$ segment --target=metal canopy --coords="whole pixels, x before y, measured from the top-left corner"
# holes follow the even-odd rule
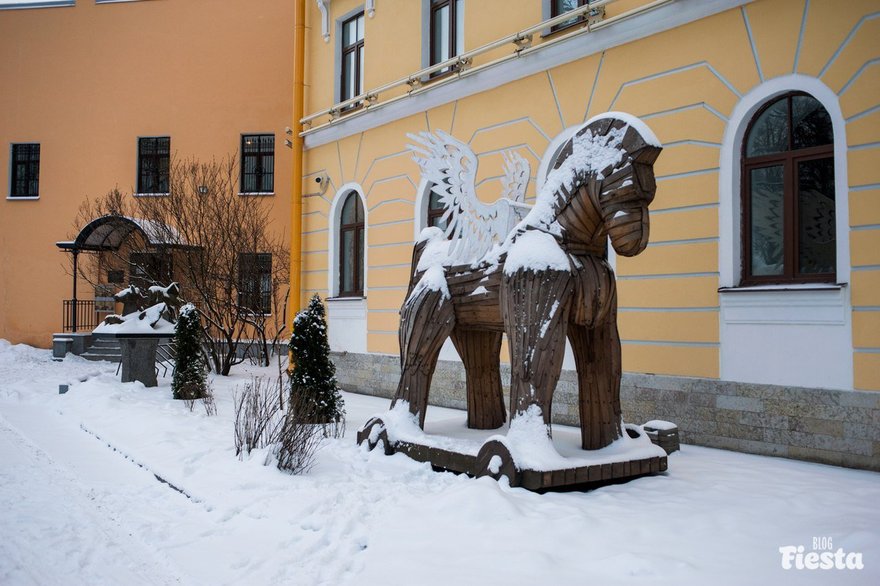
[[[113,251],[118,250],[124,241],[135,231],[139,231],[146,239],[148,246],[155,247],[169,246],[174,247],[187,247],[180,240],[177,233],[170,227],[152,221],[116,215],[106,215],[93,220],[82,229],[74,241],[61,241],[56,243],[57,248],[67,251]]]

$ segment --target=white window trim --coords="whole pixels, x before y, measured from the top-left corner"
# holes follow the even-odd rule
[[[727,124],[720,153],[719,196],[719,286],[725,288],[738,286],[742,276],[741,195],[741,145],[748,125],[757,110],[775,97],[793,91],[803,91],[817,99],[827,111],[832,121],[834,142],[835,204],[837,249],[836,256],[836,283],[846,283],[850,281],[851,268],[849,238],[849,222],[846,123],[841,111],[837,95],[818,79],[802,75],[795,74],[772,79],[755,87],[741,99],[734,109]]]
[[[767,81],[750,90],[736,105],[728,121],[721,146],[719,180],[719,234],[720,378],[724,380],[815,387],[853,389],[851,288],[843,286],[850,281],[851,267],[848,192],[846,123],[841,111],[837,95],[820,80],[795,73]],[[741,159],[743,139],[748,126],[758,109],[776,97],[792,91],[803,91],[818,100],[829,114],[833,126],[834,148],[837,284],[787,284],[739,287],[742,277]]]
[[[432,32],[431,27],[431,6],[432,0],[421,0],[421,20],[422,24],[421,29],[421,58],[422,68],[428,68],[431,64],[431,52],[430,54]],[[463,30],[467,30],[465,21],[466,11],[463,11],[461,15],[463,26]],[[450,26],[455,26],[455,23],[450,22]],[[462,38],[462,46],[464,40]]]
[[[347,195],[352,192],[356,192],[360,198],[364,214],[364,249],[363,277],[364,297],[367,297],[368,257],[369,250],[368,241],[368,211],[365,193],[359,183],[350,182],[341,186],[335,195],[330,207],[328,237],[328,290],[332,299],[339,298],[339,261],[341,254],[339,241],[342,206]]]
[[[335,41],[334,68],[334,104],[341,102],[342,88],[341,84],[342,62],[342,27],[343,23],[362,13],[366,16],[365,6],[362,4],[335,19],[334,34]],[[364,41],[366,41],[366,19],[365,21]],[[359,72],[363,78],[364,71]],[[364,82],[364,87],[367,87]]]

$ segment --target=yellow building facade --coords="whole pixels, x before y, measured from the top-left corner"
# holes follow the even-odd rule
[[[526,202],[533,203],[562,144],[585,120],[617,110],[641,118],[665,147],[654,167],[658,187],[651,209],[650,245],[636,258],[608,257],[616,272],[624,375],[621,391],[624,419],[637,422],[657,418],[675,421],[689,443],[880,470],[880,438],[877,433],[880,381],[880,38],[880,3],[875,1],[785,0],[629,0],[586,2],[479,0],[440,1],[316,0],[307,6],[302,259],[303,298],[316,292],[327,299],[330,338],[343,386],[386,396],[396,392],[399,310],[406,296],[414,241],[432,218],[431,189],[412,156],[410,134],[442,131],[467,145],[477,156],[476,193],[486,203],[502,196],[505,154],[513,150],[530,163]],[[454,348],[446,342],[431,387],[432,403],[464,407],[464,376]],[[577,425],[575,368],[569,351],[553,403],[553,420]],[[802,144],[805,105],[819,123]],[[760,145],[775,133],[785,143],[767,156]]]
[[[624,371],[808,387],[880,390],[880,175],[880,104],[877,30],[880,5],[876,2],[784,1],[651,2],[635,0],[593,3],[603,12],[590,26],[533,30],[551,16],[552,2],[459,1],[465,63],[457,72],[434,79],[422,72],[429,62],[432,2],[367,2],[336,0],[309,3],[308,14],[303,257],[303,293],[327,296],[335,348],[351,352],[397,354],[398,313],[407,288],[413,241],[426,222],[427,189],[407,147],[409,133],[441,130],[468,144],[478,156],[477,193],[487,203],[500,196],[504,150],[514,150],[531,162],[532,175],[526,198],[530,203],[544,179],[555,146],[592,115],[619,110],[642,118],[665,146],[655,166],[659,190],[651,209],[651,244],[640,257],[611,259],[617,271]],[[837,271],[829,282],[742,286],[742,138],[757,111],[790,91],[818,99],[832,120]],[[360,198],[365,214],[364,295],[339,296],[339,202],[353,191]],[[364,11],[362,86],[370,106],[339,113],[332,110],[346,95],[340,93],[343,24]]]
[[[274,194],[247,197],[273,210],[273,230],[288,239],[291,179],[291,151],[285,145],[291,121],[293,3],[281,0],[254,3],[246,0],[155,0],[130,2],[72,1],[0,6],[0,80],[0,185],[6,191],[0,201],[0,338],[48,348],[53,333],[62,331],[62,300],[71,298],[70,260],[54,244],[72,237],[78,208],[85,199],[99,197],[116,187],[129,194],[138,191],[138,145],[141,138],[162,137],[169,139],[171,156],[205,161],[240,155],[244,135],[274,136]],[[21,145],[39,145],[36,192],[17,193],[15,163]],[[81,278],[78,299],[92,300],[95,291]]]

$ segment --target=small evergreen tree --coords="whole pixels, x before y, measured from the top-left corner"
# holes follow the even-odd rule
[[[207,379],[207,365],[201,345],[203,331],[198,310],[191,304],[187,304],[181,309],[173,342],[175,354],[175,367],[173,372],[172,389],[174,399],[191,400],[201,399],[208,396]]]
[[[335,365],[330,361],[324,305],[316,293],[311,299],[307,308],[297,313],[289,346],[293,360],[293,371],[291,377],[291,392],[290,407],[300,411],[296,418],[302,421],[322,424],[339,423],[344,420],[344,403],[338,389],[335,374]]]

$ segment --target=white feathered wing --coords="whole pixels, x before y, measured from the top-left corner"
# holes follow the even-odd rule
[[[445,211],[442,219],[446,222],[446,235],[451,238],[450,257],[455,264],[474,263],[490,251],[495,243],[501,243],[512,228],[525,214],[530,207],[523,203],[530,172],[528,161],[513,151],[504,154],[505,162],[505,177],[503,181],[503,197],[492,204],[484,204],[476,197],[475,184],[478,162],[472,150],[465,144],[445,132],[437,131],[433,133],[425,132],[407,135],[417,145],[408,145],[421,169],[422,176],[431,186],[432,191],[438,195]]]

